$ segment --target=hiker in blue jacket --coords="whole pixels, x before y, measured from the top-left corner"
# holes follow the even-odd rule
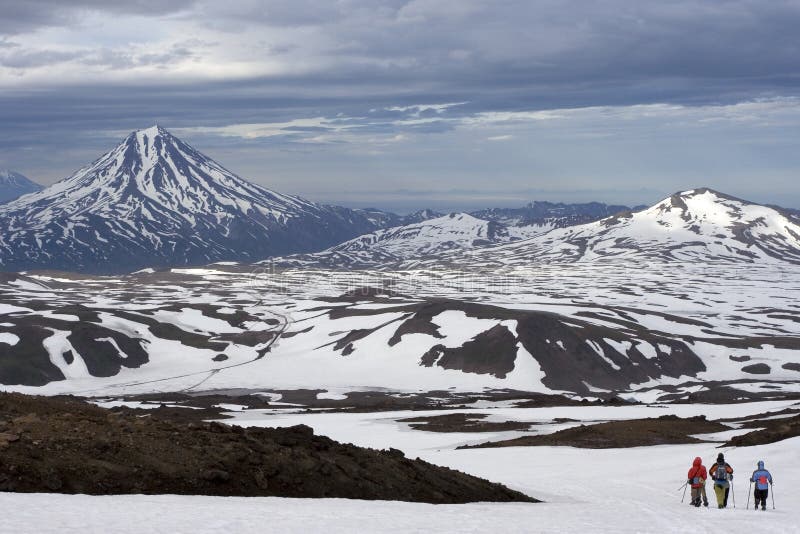
[[[755,483],[755,489],[754,493],[755,503],[755,507],[756,511],[761,501],[761,510],[766,510],[766,500],[768,496],[769,486],[772,485],[773,481],[771,473],[765,469],[763,460],[757,462],[757,470],[754,471],[751,477],[751,482]]]

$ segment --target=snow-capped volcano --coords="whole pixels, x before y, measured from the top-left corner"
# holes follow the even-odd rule
[[[622,213],[588,224],[555,230],[522,242],[480,251],[480,258],[491,263],[497,261],[507,264],[522,263],[532,261],[586,261],[617,258],[636,259],[656,259],[709,262],[744,262],[779,261],[800,263],[800,224],[781,210],[744,201],[707,188],[702,188],[675,194],[642,211]]]
[[[271,255],[319,250],[375,229],[374,223],[358,211],[315,204],[297,197],[279,194],[242,179],[160,127],[155,126],[131,133],[123,142],[94,162],[50,187],[0,207],[0,222],[4,230],[0,240],[0,268],[7,270],[50,268],[97,272],[125,272],[148,266],[202,264],[223,260],[254,261]]]
[[[32,181],[23,175],[19,173],[10,170],[0,169],[0,204],[8,202],[28,193],[34,192],[42,189],[42,186]]]

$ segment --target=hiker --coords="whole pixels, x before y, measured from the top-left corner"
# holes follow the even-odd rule
[[[751,477],[751,482],[755,483],[754,497],[755,499],[755,508],[757,511],[760,501],[762,510],[766,510],[766,500],[768,496],[769,487],[773,482],[773,480],[770,472],[765,469],[763,460],[757,462],[757,470],[754,471]]]
[[[733,468],[725,461],[723,453],[719,453],[716,461],[711,467],[709,471],[714,482],[714,490],[717,498],[718,508],[722,509],[727,507],[728,496],[730,491],[730,483],[733,479]]]
[[[708,501],[705,489],[705,485],[707,477],[707,472],[706,467],[702,465],[702,461],[700,457],[695,457],[692,467],[688,470],[688,483],[691,487],[691,500],[690,504],[696,507],[699,507],[701,503],[701,495],[703,505],[707,507],[708,505]]]

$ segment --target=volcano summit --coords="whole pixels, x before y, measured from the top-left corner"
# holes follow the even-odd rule
[[[0,207],[0,269],[8,271],[45,268],[98,273],[128,272],[138,268],[206,264],[218,261],[253,261],[272,255],[320,250],[376,229],[376,223],[363,212],[318,204],[296,197],[274,192],[244,180],[159,126],[154,126],[130,134],[115,148],[67,178],[43,190]]]

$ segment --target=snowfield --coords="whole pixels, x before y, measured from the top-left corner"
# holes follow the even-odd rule
[[[758,395],[776,391],[796,391],[800,382],[800,309],[797,300],[800,265],[708,265],[653,261],[649,262],[522,266],[468,273],[450,269],[358,272],[300,269],[253,271],[247,267],[218,265],[215,269],[185,269],[111,277],[28,275],[0,283],[0,346],[33,370],[1,377],[6,390],[52,394],[117,395],[164,391],[243,388],[266,390],[308,388],[347,390],[383,388],[399,391],[510,389],[590,395],[614,392],[649,403],[668,393],[678,397],[703,391],[705,381],[724,381],[740,391]],[[363,287],[384,288],[391,293],[375,296],[359,293]],[[100,367],[93,353],[102,352],[116,367]],[[47,366],[50,370],[35,383],[29,380]],[[492,361],[480,361],[480,352],[497,355]],[[472,366],[460,363],[477,353],[478,358]],[[29,355],[36,352],[43,361],[34,365]]]
[[[2,532],[26,533],[145,532],[207,533],[320,532],[567,532],[656,533],[718,530],[721,523],[727,533],[798,532],[793,507],[800,497],[799,437],[769,445],[722,450],[735,470],[734,489],[737,507],[720,510],[714,507],[696,509],[680,502],[685,473],[694,457],[700,455],[709,466],[720,450],[712,444],[643,447],[627,449],[588,450],[569,447],[522,447],[495,449],[454,450],[464,439],[464,434],[434,433],[411,430],[397,419],[424,411],[369,414],[295,414],[270,416],[254,412],[236,413],[238,423],[280,426],[304,423],[338,440],[380,448],[394,446],[407,454],[500,482],[546,501],[540,504],[496,504],[438,505],[329,499],[239,498],[134,495],[105,497],[47,494],[0,494],[0,505],[5,511]],[[518,409],[515,417],[521,420],[548,419],[553,417],[612,418],[645,417],[672,413],[685,416],[709,411],[709,417],[737,417],[780,409],[793,403],[774,402],[711,406],[687,405],[660,406]],[[764,459],[775,478],[775,510],[759,511],[746,510],[748,479],[758,459]],[[500,418],[508,418],[516,412],[511,408],[494,408]],[[479,440],[491,439],[499,434],[480,434]]]

